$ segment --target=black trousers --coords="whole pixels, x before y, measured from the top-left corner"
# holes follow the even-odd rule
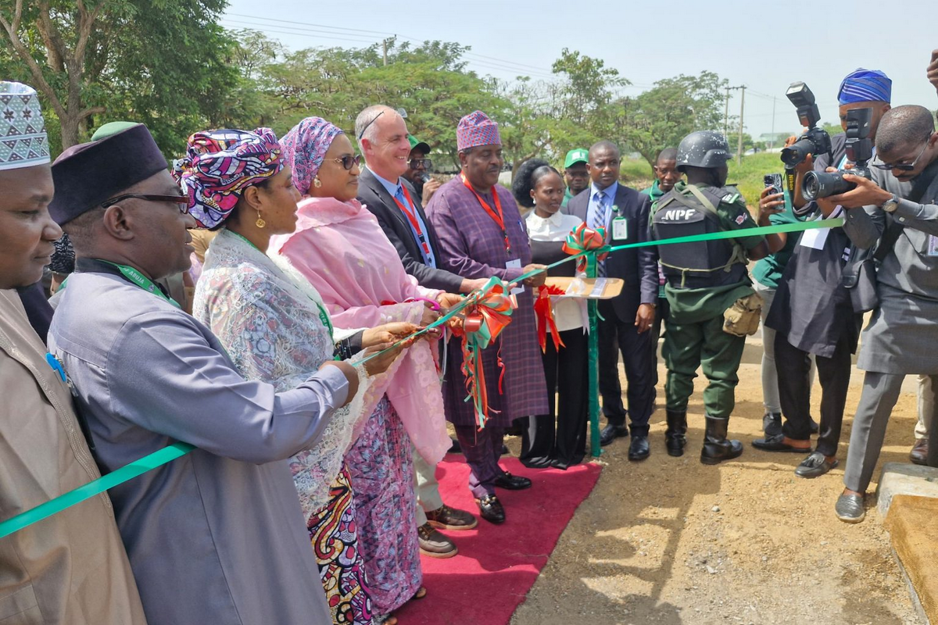
[[[527,466],[537,468],[552,466],[565,469],[582,461],[586,453],[586,441],[588,418],[588,336],[580,328],[559,333],[564,346],[556,350],[549,335],[546,342],[547,350],[542,356],[548,392],[549,414],[519,419],[522,429],[522,448],[519,460]]]
[[[601,299],[598,303],[599,314],[605,319],[598,319],[599,375],[599,388],[603,406],[603,413],[610,425],[625,426],[626,410],[623,405],[618,373],[619,352],[621,351],[628,387],[626,392],[630,425],[633,435],[648,436],[649,419],[653,410],[656,393],[655,389],[656,367],[655,348],[657,343],[653,328],[639,335],[633,319],[624,322],[619,319],[610,301]]]
[[[785,420],[783,432],[789,439],[810,441],[810,362],[809,353],[792,346],[782,333],[775,333],[775,358],[778,377],[780,404]],[[836,456],[841,432],[851,370],[851,354],[849,341],[842,337],[830,358],[815,355],[817,374],[822,390],[820,409],[821,415],[816,450],[828,457]]]

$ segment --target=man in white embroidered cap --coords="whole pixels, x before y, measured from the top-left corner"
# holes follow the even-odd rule
[[[47,211],[54,192],[45,128],[35,90],[23,84],[0,81],[0,226],[0,523],[100,477],[73,410],[71,397],[57,361],[48,358],[42,337],[35,334],[15,289],[37,283],[62,232]],[[107,495],[102,494],[0,539],[0,617],[11,617],[17,623],[81,624],[118,623],[146,625],[141,603]]]

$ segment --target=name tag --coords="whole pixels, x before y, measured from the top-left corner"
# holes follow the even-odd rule
[[[622,217],[617,217],[612,221],[613,231],[613,239],[618,240],[624,240],[628,238],[628,223],[626,218]]]
[[[938,238],[934,235],[929,235],[928,242],[927,255],[930,257],[938,257]]]
[[[506,262],[506,269],[522,269],[521,259],[514,259]],[[516,295],[523,293],[525,288],[520,284],[511,290],[511,294]]]

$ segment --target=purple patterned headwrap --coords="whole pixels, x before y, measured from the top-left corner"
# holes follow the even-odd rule
[[[285,162],[292,167],[294,185],[303,196],[308,195],[309,189],[321,166],[325,155],[336,136],[344,132],[333,124],[319,117],[307,117],[294,126],[281,140]]]
[[[457,150],[462,151],[476,146],[491,145],[501,145],[498,124],[492,120],[484,113],[477,110],[461,119],[458,124],[456,133],[457,137]]]
[[[252,132],[230,129],[222,129],[195,133],[189,138],[186,157],[174,161],[173,174],[189,197],[189,212],[202,228],[214,228],[227,218],[238,202],[244,189],[280,173],[284,165],[281,146],[272,130],[268,128],[259,128]]]

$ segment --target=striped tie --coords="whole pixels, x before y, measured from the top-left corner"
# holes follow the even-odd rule
[[[606,197],[604,191],[598,191],[595,195],[596,207],[593,220],[592,229],[597,230],[600,228],[606,229],[606,210],[605,201]],[[597,277],[604,278],[606,275],[605,261],[597,261]]]

